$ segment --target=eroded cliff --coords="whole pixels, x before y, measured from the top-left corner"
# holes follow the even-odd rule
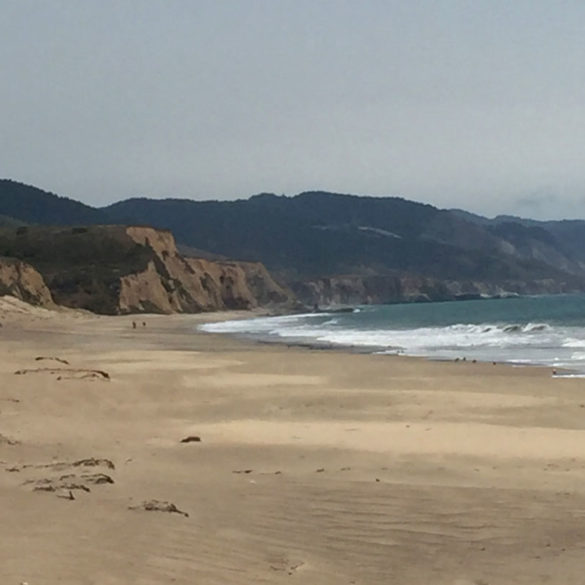
[[[6,295],[10,295],[31,304],[46,307],[50,307],[54,306],[53,300],[51,294],[40,273],[28,264],[19,260],[11,258],[0,257],[0,296]]]
[[[382,275],[362,276],[355,275],[330,277],[291,283],[290,287],[300,302],[310,306],[317,305],[321,307],[363,304],[378,304],[412,302],[447,301],[471,298],[506,296],[514,294],[552,294],[576,292],[575,288],[568,282],[545,279],[526,281],[512,279],[499,283],[465,280],[467,281],[443,280],[415,275],[393,274]]]
[[[260,306],[286,304],[292,301],[292,294],[278,285],[261,264],[186,258],[178,253],[173,235],[167,231],[147,227],[97,226],[48,228],[30,226],[0,230],[0,255],[13,256],[21,261],[7,261],[0,265],[0,290],[36,304],[47,304],[53,298],[57,304],[90,310],[102,314],[195,312],[228,309],[250,309]]]
[[[154,255],[144,271],[123,276],[120,281],[119,312],[123,313],[148,311],[167,312],[193,312],[229,309],[250,309],[262,306],[286,304],[292,301],[292,294],[274,281],[263,265],[256,263],[229,261],[213,261],[196,258],[185,258],[178,253],[173,235],[169,232],[146,227],[127,227],[126,233],[135,242],[152,250]]]

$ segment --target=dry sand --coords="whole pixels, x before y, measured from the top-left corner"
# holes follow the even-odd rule
[[[22,302],[0,300],[0,585],[112,584],[116,585],[301,583],[312,584],[479,585],[538,584],[576,585],[585,583],[585,380],[552,378],[548,369],[465,363],[432,363],[421,360],[248,344],[229,338],[193,332],[201,316],[141,317],[112,318],[28,309]],[[154,500],[188,514],[143,509]],[[200,436],[201,442],[180,443],[187,436]],[[39,359],[52,356],[68,362]]]

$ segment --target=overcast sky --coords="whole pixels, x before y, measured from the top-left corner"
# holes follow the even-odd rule
[[[132,196],[234,199],[265,191],[290,194],[316,189],[358,194],[396,195],[445,207],[459,207],[488,215],[511,213],[540,218],[585,217],[585,3],[581,0],[426,0],[0,0],[0,76],[0,177],[11,178],[99,206]]]

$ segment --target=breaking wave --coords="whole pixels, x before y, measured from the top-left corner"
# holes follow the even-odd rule
[[[500,305],[495,312],[488,301],[475,301],[471,313],[462,311],[465,307],[446,307],[463,303],[434,303],[435,307],[418,308],[411,306],[362,307],[360,311],[346,314],[324,313],[259,318],[239,321],[231,321],[202,325],[201,330],[218,333],[230,333],[268,341],[351,348],[369,352],[429,357],[435,359],[452,359],[461,358],[527,364],[547,365],[585,371],[585,297],[582,297],[583,318],[579,323],[574,319],[563,319],[555,312],[555,319],[547,319],[547,315],[534,311],[539,317],[524,321],[512,320],[523,306],[503,300],[510,315],[503,314]],[[458,316],[457,311],[478,322],[443,322]],[[505,318],[493,321],[481,319],[492,314]]]

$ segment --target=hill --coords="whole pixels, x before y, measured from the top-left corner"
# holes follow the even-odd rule
[[[47,225],[87,225],[103,223],[108,223],[107,217],[101,211],[69,198],[59,196],[41,189],[6,179],[0,179],[0,214],[9,217],[12,221],[16,220],[21,223]]]
[[[366,275],[387,273],[396,271],[420,274],[446,279],[469,279],[489,282],[548,278],[566,280],[568,273],[580,278],[585,275],[580,259],[559,244],[558,237],[542,228],[526,227],[521,224],[484,226],[448,211],[398,198],[375,198],[317,192],[307,192],[294,197],[281,197],[265,194],[234,202],[132,199],[115,204],[103,210],[112,220],[123,221],[133,220],[171,229],[182,243],[228,256],[261,261],[291,281],[343,274]]]
[[[0,227],[16,227],[20,226],[27,225],[27,223],[23,221],[4,215],[0,215]]]
[[[184,258],[178,253],[172,233],[145,227],[106,226],[52,227],[31,226],[12,229],[0,229],[0,256],[19,259],[15,261],[4,260],[4,276],[0,288],[5,292],[12,290],[22,290],[21,281],[22,266],[34,267],[40,274],[55,302],[64,306],[87,309],[100,314],[194,312],[227,309],[251,309],[261,304],[265,306],[290,303],[292,295],[274,282],[261,264],[222,262]]]
[[[585,263],[585,220],[569,220],[541,221],[505,215],[500,215],[492,219],[482,217],[459,210],[452,210],[453,213],[470,221],[481,225],[493,231],[501,230],[503,226],[508,226],[508,229],[518,229],[522,227],[527,229],[526,233],[536,233],[547,234],[552,237],[556,246],[565,254],[581,263]]]
[[[282,281],[288,283],[306,303],[325,302],[327,298],[356,301],[391,302],[411,299],[446,298],[477,294],[569,292],[585,290],[585,222],[540,222],[510,217],[490,219],[458,210],[446,210],[396,197],[370,197],[322,192],[307,192],[291,197],[263,194],[235,201],[196,201],[181,199],[154,200],[143,198],[128,199],[101,209],[95,209],[32,187],[18,186],[28,197],[34,199],[45,212],[15,203],[15,183],[4,181],[0,183],[0,213],[27,223],[94,224],[141,224],[171,230],[184,252],[209,259],[232,258],[249,262],[261,262]]]

